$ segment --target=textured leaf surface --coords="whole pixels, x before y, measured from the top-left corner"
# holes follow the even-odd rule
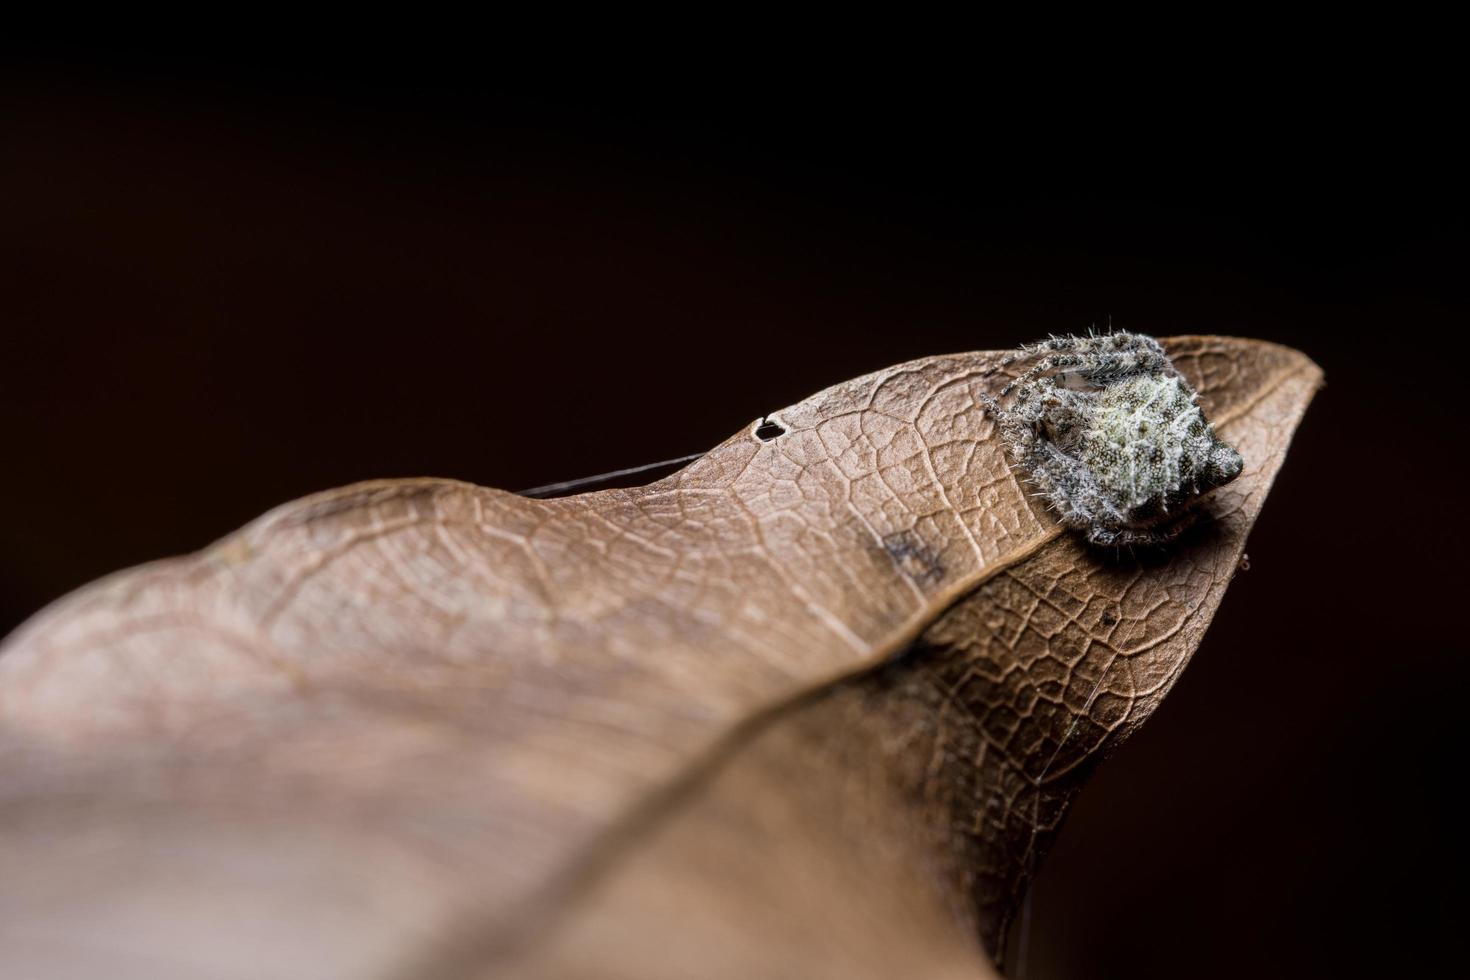
[[[1244,539],[1320,374],[1303,356],[1270,344],[1219,338],[1180,338],[1167,345],[1219,430],[1246,458],[1245,474],[1210,500],[1215,519],[1158,557],[1111,556],[1087,550],[1019,490],[976,396],[1001,382],[991,353],[926,359],[843,384],[773,415],[787,433],[766,443],[749,427],[679,474],[647,487],[539,501],[446,480],[359,484],[285,506],[197,555],[126,572],[66,598],[14,634],[0,659],[0,952],[31,970],[105,968],[111,976],[751,976],[983,975],[1027,874],[1089,766],[1147,715],[1186,663],[1237,565]]]

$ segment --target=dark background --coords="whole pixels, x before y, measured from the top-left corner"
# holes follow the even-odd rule
[[[430,53],[405,59],[122,61],[76,55],[7,61],[0,83],[0,634],[64,592],[122,566],[199,548],[281,501],[367,477],[438,475],[514,489],[707,449],[756,417],[845,378],[927,354],[1012,345],[1096,323],[1156,334],[1216,332],[1269,338],[1307,351],[1327,373],[1249,545],[1252,569],[1237,579],[1192,666],[1157,715],[1084,793],[1035,890],[1028,977],[1319,975],[1375,968],[1430,973],[1449,953],[1451,915],[1461,887],[1448,793],[1461,778],[1463,501],[1466,213],[1452,145],[1464,119],[1434,101],[1434,78],[1384,79],[1351,61],[1299,87],[1246,95],[1237,75],[1207,91],[1143,73],[1136,87],[1046,86],[1033,74],[961,72],[937,81],[876,58],[862,70],[772,81],[754,59],[706,84],[614,63],[584,71],[466,69]]]

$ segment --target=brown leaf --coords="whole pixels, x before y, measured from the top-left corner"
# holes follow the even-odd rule
[[[1038,855],[1089,767],[1153,710],[1198,644],[1320,372],[1300,354],[1267,343],[1184,337],[1167,345],[1221,433],[1245,455],[1246,473],[1211,498],[1216,519],[1157,556],[1116,558],[1088,550],[1020,492],[975,395],[997,384],[995,353],[929,358],[840,385],[771,416],[786,434],[763,442],[752,425],[679,474],[646,487],[541,501],[443,480],[383,481],[333,491],[280,508],[200,554],[119,574],[63,600],[13,635],[0,661],[0,951],[33,975],[91,968],[137,976],[808,976],[981,975]]]

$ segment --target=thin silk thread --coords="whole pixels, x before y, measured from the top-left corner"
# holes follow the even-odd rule
[[[629,476],[663,467],[686,463],[702,458],[706,453],[702,452],[607,472],[581,478],[538,486],[518,491],[518,495],[535,498],[551,496],[582,487],[625,476]]]

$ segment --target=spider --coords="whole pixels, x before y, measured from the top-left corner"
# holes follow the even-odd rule
[[[982,396],[1014,463],[1051,507],[1063,525],[1083,532],[1092,544],[1125,546],[1165,544],[1194,522],[1197,515],[1186,507],[1194,498],[1237,477],[1244,465],[1238,452],[1218,439],[1196,404],[1197,393],[1174,369],[1157,340],[1137,333],[1115,332],[1103,335],[1057,337],[1024,346],[1001,362],[1001,367],[1032,358],[1040,359],[993,396]]]

